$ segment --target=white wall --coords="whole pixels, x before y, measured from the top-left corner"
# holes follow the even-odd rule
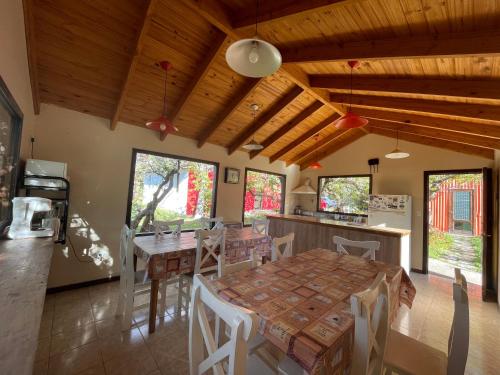
[[[380,158],[379,172],[373,174],[373,194],[408,194],[412,196],[413,211],[412,216],[412,267],[418,269],[422,268],[423,198],[423,174],[425,170],[438,170],[492,167],[494,163],[490,160],[428,146],[401,141],[399,148],[410,153],[410,157],[406,159],[394,160],[387,159],[383,156],[394,148],[396,140],[382,136],[370,134],[360,139],[321,161],[323,168],[318,170],[304,170],[301,174],[301,182],[307,177],[311,177],[313,188],[317,186],[317,176],[323,175],[364,174],[369,173],[368,159],[375,158]],[[316,210],[316,198],[304,197],[299,200],[304,209]]]
[[[40,116],[37,117],[37,127],[35,149],[35,158],[66,162],[71,183],[70,215],[73,216],[72,225],[68,232],[75,251],[79,259],[88,263],[79,262],[70,246],[58,248],[54,257],[49,282],[49,287],[74,283],[106,277],[115,273],[117,269],[119,231],[125,221],[132,148],[136,148],[220,162],[216,214],[228,220],[241,220],[243,204],[243,184],[244,168],[248,167],[286,174],[287,180],[286,207],[294,207],[294,196],[288,192],[298,183],[298,168],[294,166],[286,168],[283,162],[269,164],[266,158],[260,157],[250,160],[247,153],[238,151],[229,157],[225,148],[209,144],[197,149],[195,140],[169,135],[164,142],[159,140],[158,134],[144,128],[123,124],[119,124],[115,131],[109,130],[109,120],[88,115],[50,105],[42,105]],[[236,185],[225,184],[223,180],[225,167],[241,168],[241,183]],[[92,261],[83,255],[88,251],[103,255],[103,261]]]

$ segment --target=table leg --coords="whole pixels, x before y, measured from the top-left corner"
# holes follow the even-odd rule
[[[267,256],[265,255],[263,255],[262,258],[262,265],[265,264],[266,264],[267,260]]]
[[[133,264],[134,272],[138,271],[137,270],[137,255],[134,254],[133,259]]]
[[[151,282],[150,301],[149,328],[149,333],[154,333],[155,331],[155,325],[157,310],[158,295],[159,285],[160,280],[158,279],[152,279]]]

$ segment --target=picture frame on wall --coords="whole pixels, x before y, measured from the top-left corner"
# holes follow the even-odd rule
[[[225,183],[234,184],[238,184],[240,181],[240,170],[235,168],[226,167],[225,170],[225,174],[224,181]]]

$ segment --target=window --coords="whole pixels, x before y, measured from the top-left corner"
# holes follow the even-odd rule
[[[284,175],[246,168],[245,173],[244,202],[243,217],[243,221],[245,225],[251,224],[252,219],[257,218],[264,218],[268,214],[284,213],[284,207],[286,176]]]
[[[183,230],[191,230],[200,228],[198,219],[202,217],[215,217],[215,203],[218,169],[218,163],[191,159],[133,149],[127,216],[127,224],[139,233],[151,232],[151,225],[154,220],[165,220],[185,219]]]
[[[372,175],[356,175],[354,176],[322,176],[318,178],[318,211],[343,214],[360,215],[366,216],[368,213],[369,194],[371,193]]]

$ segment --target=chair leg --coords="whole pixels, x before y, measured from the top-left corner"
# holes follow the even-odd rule
[[[122,329],[125,330],[130,329],[131,325],[133,308],[134,302],[134,291],[133,286],[131,287],[127,287],[125,299],[125,305],[122,323]]]
[[[162,318],[163,317],[165,316],[166,307],[167,289],[167,281],[163,281],[162,283],[161,281],[160,292],[161,296],[159,314]]]

